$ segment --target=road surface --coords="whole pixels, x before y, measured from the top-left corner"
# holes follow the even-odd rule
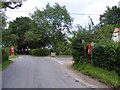
[[[2,71],[0,71],[0,90],[2,89]]]
[[[71,60],[71,58],[62,58],[44,57],[36,57],[24,55],[21,55],[19,58],[15,59],[13,59],[14,63],[12,64],[7,68],[3,71],[2,76],[2,88],[89,88],[91,87],[82,82],[77,81],[74,77],[70,76],[66,71],[64,65],[63,65],[65,60]]]

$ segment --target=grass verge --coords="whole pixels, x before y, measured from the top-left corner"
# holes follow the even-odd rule
[[[9,56],[10,59],[14,59],[20,57],[18,56]]]
[[[104,70],[104,69],[97,67],[92,66],[94,65],[89,64],[85,64],[79,65],[78,63],[74,63],[72,66],[73,68],[79,71],[84,74],[92,77],[97,79],[102,82],[113,85],[113,87],[118,88],[116,87],[120,87],[120,83],[118,81],[120,78],[117,74],[118,73],[116,73],[113,71]]]
[[[0,71],[2,71],[2,62],[0,65]]]
[[[5,60],[7,61],[2,62],[2,64],[0,64],[0,71],[5,69],[6,68],[11,64],[14,62],[10,60]]]

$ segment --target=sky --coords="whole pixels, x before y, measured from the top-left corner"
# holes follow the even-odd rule
[[[74,18],[74,19],[73,23],[75,24],[79,24],[84,27],[87,26],[90,21],[88,17],[90,16],[92,19],[95,25],[99,23],[99,15],[104,13],[106,9],[106,5],[107,6],[111,7],[116,5],[117,7],[120,0],[26,0],[25,2],[24,0],[22,7],[17,8],[19,9],[10,10],[12,9],[7,9],[6,14],[7,18],[8,16],[8,21],[12,21],[16,19],[16,17],[26,16],[29,17],[31,12],[32,15],[36,9],[36,7],[41,10],[45,7],[47,3],[50,3],[51,6],[55,4],[56,2],[60,5],[62,6],[65,5],[67,10],[72,18]]]

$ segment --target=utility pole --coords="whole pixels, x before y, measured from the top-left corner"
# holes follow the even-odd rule
[[[118,8],[120,8],[120,0],[118,3]]]
[[[90,15],[88,16],[89,20],[88,24],[89,26],[89,28],[91,31],[94,25],[94,23]]]

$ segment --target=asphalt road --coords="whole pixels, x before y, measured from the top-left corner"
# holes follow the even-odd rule
[[[64,65],[63,67],[64,61],[65,60],[71,60],[71,58],[62,58],[44,57],[34,57],[25,55],[21,55],[19,58],[15,59],[13,59],[14,63],[12,64],[7,68],[3,71],[2,76],[2,88],[90,88],[90,87],[81,82],[76,81],[75,78],[70,76],[66,71]]]
[[[2,71],[0,71],[0,90],[2,89]]]

